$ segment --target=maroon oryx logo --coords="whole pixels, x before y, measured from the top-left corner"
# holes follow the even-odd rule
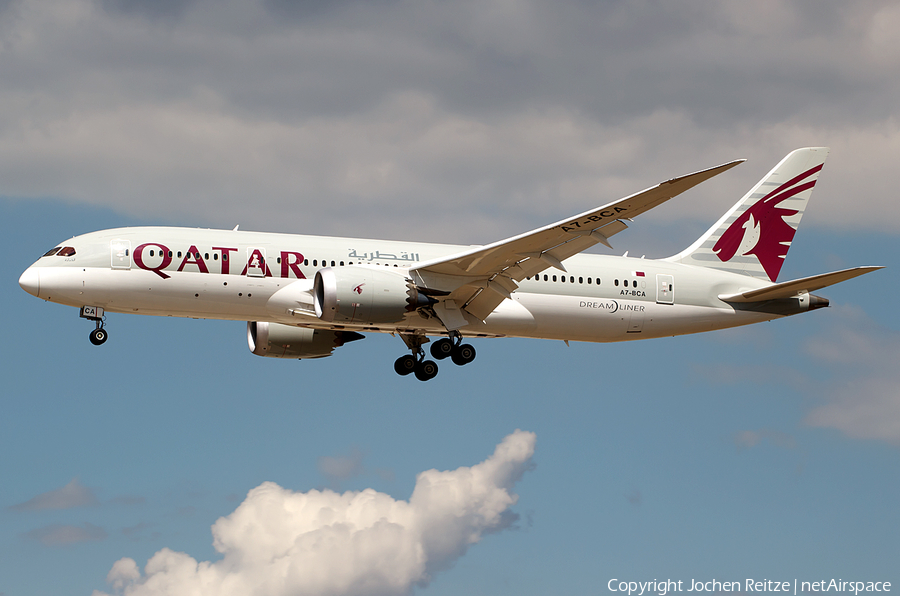
[[[364,283],[362,283],[353,288],[353,291],[361,295],[362,291],[362,287],[366,284]]]
[[[815,186],[816,180],[802,182],[821,170],[824,163],[810,169],[781,185],[751,206],[733,222],[714,245],[713,250],[722,262],[727,262],[737,254],[744,255],[755,255],[759,260],[770,280],[774,282],[777,278],[796,230],[786,222],[785,218],[795,215],[799,211],[780,207],[780,203],[798,194]]]

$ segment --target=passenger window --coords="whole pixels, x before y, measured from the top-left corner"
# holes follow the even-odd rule
[[[563,283],[567,282],[566,281],[566,277],[564,276],[560,276],[560,281]]]
[[[637,280],[633,280],[633,282],[632,283],[634,288],[637,288],[638,282],[637,284]]]
[[[317,265],[317,261],[315,258],[313,261],[313,266],[316,267]]]
[[[55,255],[55,254],[61,250],[61,247],[56,247],[44,253],[43,257],[47,257]]]
[[[552,281],[556,282],[557,280],[557,276],[555,275],[552,276]]]
[[[344,267],[342,266],[344,266],[344,261],[340,261],[340,266]]]
[[[153,257],[154,255],[154,250],[151,249],[149,252],[150,257]]]
[[[543,281],[548,281],[548,275],[546,274],[544,274],[543,279]]]
[[[592,282],[592,278],[587,278],[587,283],[590,285]]]
[[[180,258],[182,257],[182,252],[180,251],[177,252],[177,257]]]
[[[218,253],[214,253],[213,255],[213,259],[216,260],[218,260]]]
[[[618,279],[614,280],[614,286],[619,286],[619,280]]]
[[[227,252],[223,252],[222,256],[222,260],[225,261],[229,260],[228,259],[228,254]],[[171,257],[171,252],[170,255]]]
[[[601,283],[601,282],[600,278],[596,278],[596,285],[600,285]]]
[[[583,278],[584,277],[579,277],[579,284],[583,284],[584,283]]]
[[[574,283],[575,279],[574,281],[574,276],[570,276],[570,283]]]
[[[309,265],[309,261],[308,259],[304,259],[304,266],[308,266]]]
[[[332,260],[331,262],[331,266],[334,267],[335,265],[335,261]]]
[[[209,260],[209,255],[208,253],[204,253],[204,258],[205,260]]]

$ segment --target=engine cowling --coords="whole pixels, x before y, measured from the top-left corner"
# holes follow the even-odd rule
[[[256,355],[267,357],[300,359],[309,358],[318,358],[330,356],[335,348],[349,342],[364,338],[364,335],[350,331],[334,331],[303,328],[267,322],[248,322],[247,334],[250,351]]]
[[[401,323],[406,315],[419,308],[436,302],[417,290],[415,284],[402,272],[362,266],[336,268],[323,268],[316,273],[314,284],[314,304],[316,315],[325,322],[367,324]]]

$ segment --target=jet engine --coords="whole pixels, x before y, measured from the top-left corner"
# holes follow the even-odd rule
[[[300,359],[307,358],[318,358],[330,356],[335,348],[349,342],[364,338],[364,335],[350,331],[334,331],[303,328],[267,322],[248,322],[247,334],[250,351],[254,354],[267,357]]]
[[[378,324],[402,322],[406,314],[437,301],[419,292],[415,285],[404,273],[364,266],[349,267],[320,269],[316,274],[314,284],[314,304],[316,315],[324,321],[337,323]]]

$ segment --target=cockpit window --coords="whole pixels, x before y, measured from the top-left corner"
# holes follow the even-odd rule
[[[58,251],[60,251],[62,247],[55,247],[44,254],[43,257],[47,257],[55,255]]]
[[[76,254],[75,248],[71,247],[63,247],[57,254],[57,256],[61,256],[65,257],[72,256]]]

